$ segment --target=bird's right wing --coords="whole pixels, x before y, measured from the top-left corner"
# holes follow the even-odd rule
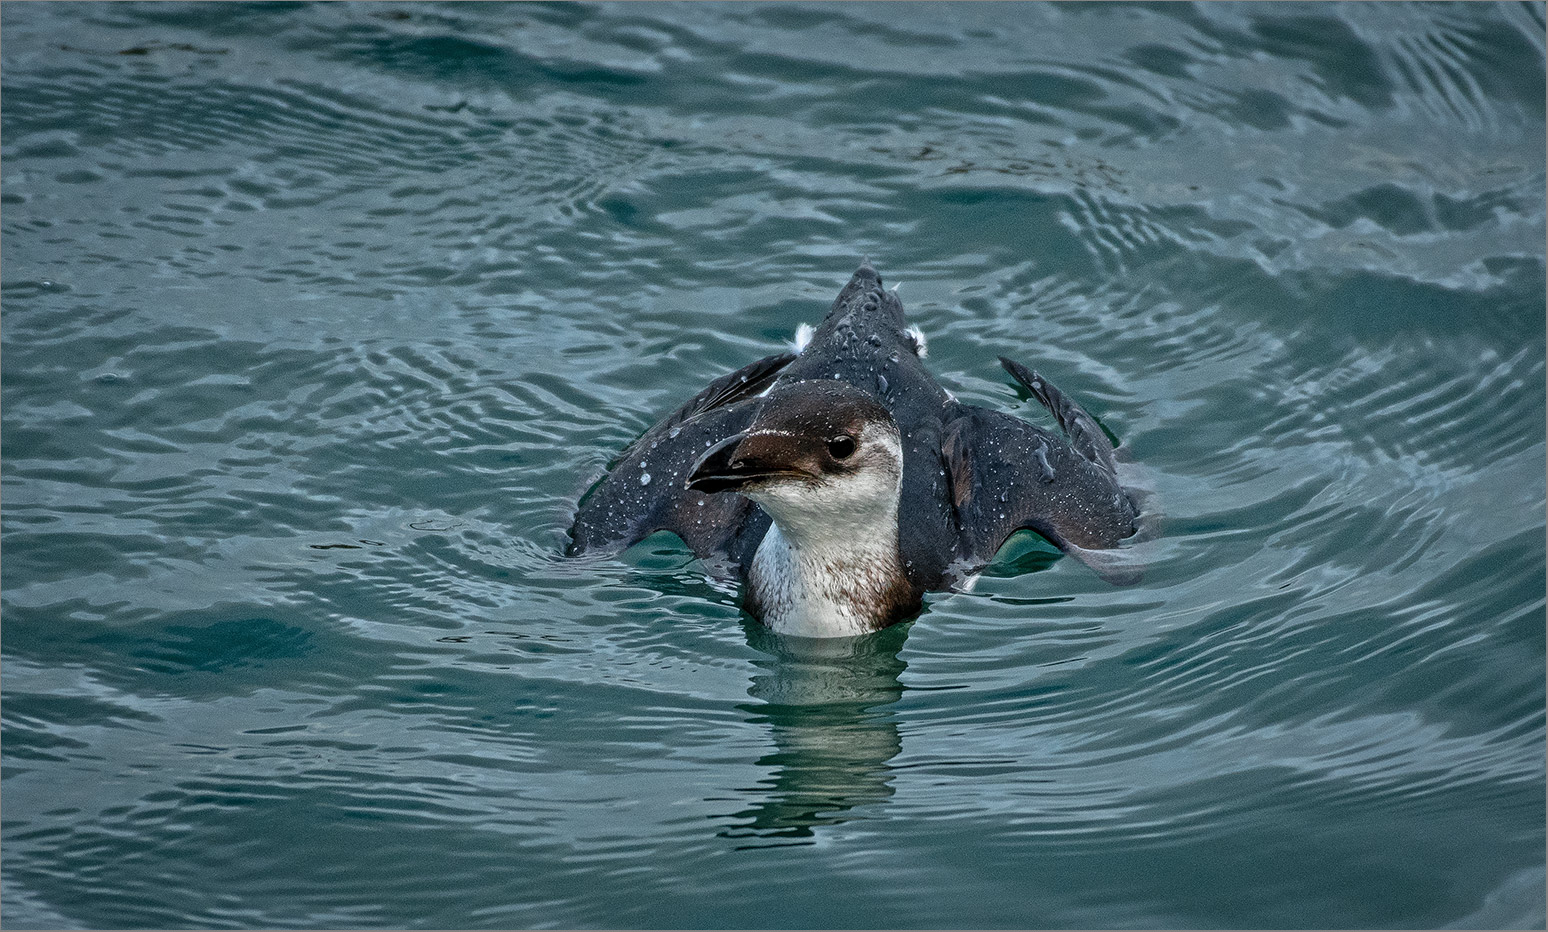
[[[792,352],[769,356],[717,379],[677,411],[651,428],[623,453],[604,478],[583,497],[570,531],[569,555],[592,552],[617,553],[661,529],[675,533],[702,559],[728,556],[739,562],[736,543],[754,529],[749,519],[767,521],[751,502],[734,492],[706,494],[683,487],[690,468],[706,449],[749,426],[757,407],[757,397],[796,356]]]

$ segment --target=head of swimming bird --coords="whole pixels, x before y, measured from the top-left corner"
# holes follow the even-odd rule
[[[755,501],[769,513],[787,540],[796,545],[842,545],[860,538],[889,533],[896,540],[898,503],[902,479],[902,445],[898,427],[889,412],[874,396],[842,381],[808,380],[777,386],[765,397],[751,426],[708,450],[693,467],[686,487],[707,493],[735,491]]]

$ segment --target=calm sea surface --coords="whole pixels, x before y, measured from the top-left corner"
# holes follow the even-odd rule
[[[3,921],[15,927],[1544,926],[1545,830],[1545,5],[948,5],[3,4]],[[778,348],[870,256],[930,338],[930,366],[961,400],[1037,417],[993,362],[1001,352],[1035,365],[1088,406],[1147,469],[1165,517],[1143,584],[1115,589],[1037,540],[1017,540],[972,593],[935,595],[912,624],[814,649],[764,634],[672,539],[656,537],[615,561],[559,557],[574,503],[625,444],[715,376]]]

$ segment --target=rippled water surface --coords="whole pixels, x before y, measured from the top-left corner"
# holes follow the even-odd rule
[[[1542,926],[1544,922],[1545,546],[1544,5],[1522,5],[119,5],[3,5],[3,911],[8,926]],[[1017,540],[971,593],[937,594],[912,624],[815,648],[767,636],[673,539],[656,537],[616,561],[559,558],[574,502],[625,444],[711,379],[779,346],[870,256],[931,340],[929,365],[961,400],[1037,418],[993,362],[1001,352],[1034,365],[1088,406],[1146,469],[1165,516],[1142,584],[1116,589],[1036,540]]]

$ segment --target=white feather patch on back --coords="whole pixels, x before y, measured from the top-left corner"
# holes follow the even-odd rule
[[[927,356],[927,345],[925,336],[920,328],[916,325],[910,325],[906,330],[906,332],[913,342],[914,349],[916,356],[922,359]]]
[[[814,333],[814,327],[807,323],[799,324],[793,339],[790,344],[793,351],[799,355],[809,345]]]

